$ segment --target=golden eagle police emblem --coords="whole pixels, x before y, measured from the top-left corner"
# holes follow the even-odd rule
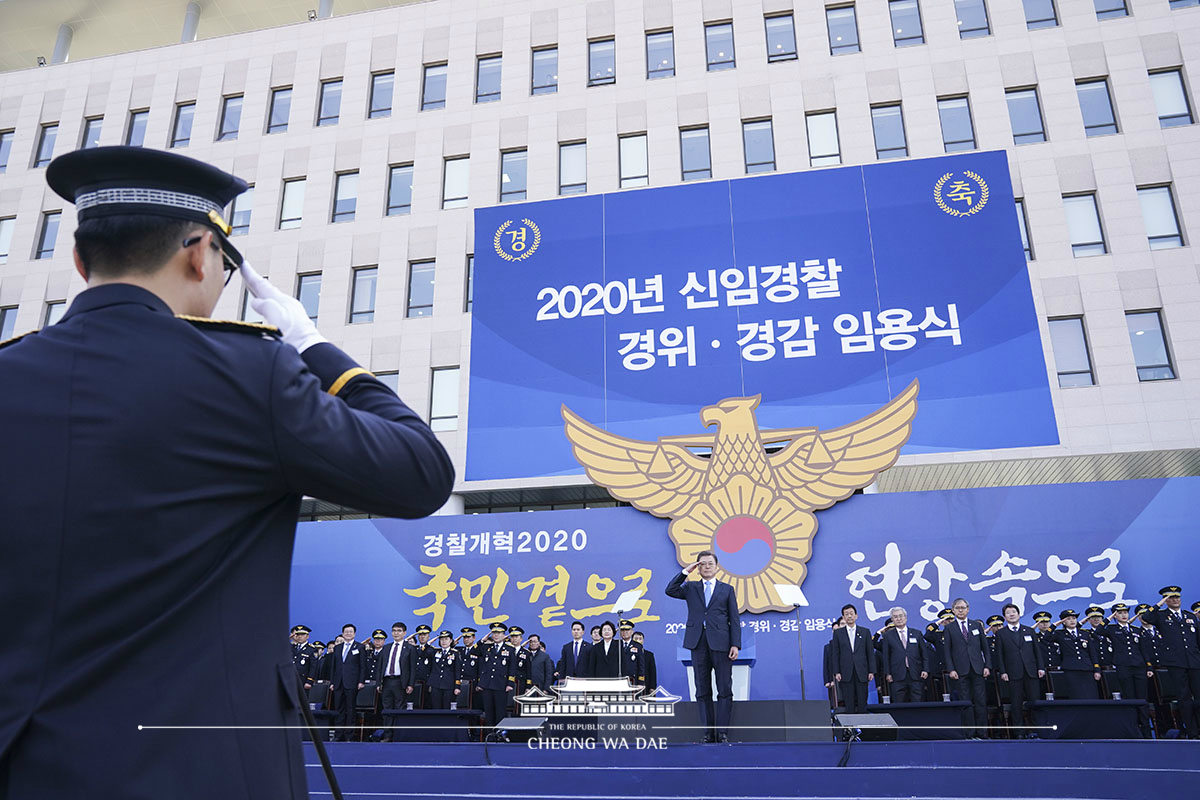
[[[940,209],[953,217],[968,217],[977,213],[986,206],[989,196],[989,187],[981,176],[971,171],[964,171],[961,178],[955,179],[956,173],[948,172],[941,176],[934,186],[934,199]]]
[[[524,260],[532,256],[537,250],[541,241],[541,235],[540,228],[531,220],[526,217],[519,220],[507,220],[496,231],[494,237],[494,250],[503,259],[510,262],[516,262]]]
[[[893,465],[910,434],[917,407],[918,381],[914,381],[888,404],[860,420],[826,431],[812,427],[759,431],[754,413],[762,396],[730,398],[701,410],[700,418],[705,427],[717,426],[714,434],[661,437],[655,442],[630,439],[596,428],[563,405],[561,411],[573,453],[592,481],[608,489],[613,496],[655,516],[672,520],[668,529],[681,565],[693,562],[700,551],[711,550],[718,554],[720,577],[734,586],[742,611],[792,610],[779,599],[775,584],[802,584],[818,524],[814,511],[829,507],[873,482],[877,474]],[[691,452],[690,448],[712,448],[708,458]],[[765,444],[782,445],[781,449],[768,454]]]

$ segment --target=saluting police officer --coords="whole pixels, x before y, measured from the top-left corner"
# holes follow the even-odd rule
[[[1072,609],[1066,609],[1059,614],[1064,629],[1055,631],[1051,636],[1059,647],[1063,679],[1055,684],[1055,695],[1057,699],[1074,699],[1078,700],[1099,699],[1099,683],[1101,676],[1096,645],[1090,633],[1078,626],[1078,612]]]
[[[282,639],[252,646],[193,646],[226,639],[231,629],[270,632],[286,626],[289,569],[300,501],[307,494],[383,516],[420,517],[439,509],[454,485],[451,461],[428,426],[385,385],[320,335],[301,303],[244,266],[241,272],[265,325],[209,320],[228,279],[243,263],[222,213],[248,183],[212,166],[169,152],[139,146],[80,149],[54,159],[45,172],[50,189],[76,206],[74,265],[87,284],[58,323],[4,345],[0,352],[0,443],[21,461],[0,479],[0,504],[5,516],[0,544],[0,630],[73,630],[71,638],[48,646],[37,636],[0,650],[0,772],[8,797],[149,797],[308,797],[297,723],[299,692],[290,649]],[[137,726],[204,726],[204,735]],[[170,687],[200,687],[207,691],[173,692]]]
[[[1097,647],[1098,660],[1102,670],[1111,669],[1114,665],[1114,654],[1112,645],[1108,638],[1100,634],[1107,625],[1107,621],[1104,610],[1101,606],[1093,605],[1085,609],[1086,622],[1090,628]]]
[[[442,630],[438,636],[438,648],[425,655],[423,670],[426,676],[426,684],[430,693],[430,707],[434,709],[450,709],[451,703],[456,702],[461,692],[461,679],[463,659],[459,651],[452,646],[454,637],[450,630]]]
[[[406,689],[416,709],[428,709],[430,699],[426,680],[428,675],[427,664],[427,657],[433,654],[434,647],[428,642],[432,628],[425,624],[420,624],[415,628],[416,643],[410,648],[409,655],[412,669],[409,674],[410,685]]]
[[[291,631],[293,656],[293,662],[298,674],[304,683],[305,690],[309,690],[316,679],[318,665],[318,659],[313,647],[309,643],[311,629],[303,625],[295,625]]]
[[[1111,649],[1117,681],[1117,690],[1124,700],[1147,700],[1148,679],[1154,676],[1153,670],[1142,645],[1142,633],[1129,624],[1129,607],[1123,603],[1118,603],[1113,606],[1115,622],[1096,628],[1096,633],[1106,641]],[[1139,726],[1144,738],[1150,738],[1150,729],[1143,709],[1139,709]]]
[[[1195,614],[1182,608],[1181,587],[1173,585],[1164,587],[1160,591],[1162,598],[1156,607],[1141,613],[1141,619],[1155,626],[1159,635],[1159,684],[1165,699],[1174,697],[1179,699],[1181,736],[1185,734],[1190,738],[1200,738],[1200,669],[1200,625]]]
[[[514,671],[516,691],[506,698],[506,704],[510,712],[515,715],[520,711],[515,702],[515,697],[528,691],[531,684],[531,673],[530,654],[523,645],[524,629],[515,625],[508,628],[508,640],[506,646],[510,648],[515,667]]]
[[[1045,674],[1042,678],[1040,687],[1043,695],[1054,692],[1052,673],[1059,669],[1061,661],[1058,645],[1051,636],[1053,632],[1052,615],[1047,610],[1036,610],[1032,616],[1035,641],[1040,650],[1045,668]]]
[[[476,691],[482,695],[486,726],[493,727],[504,717],[507,696],[514,696],[516,688],[516,661],[511,649],[504,640],[506,628],[500,621],[490,624],[490,641],[486,643],[481,653],[479,681]]]

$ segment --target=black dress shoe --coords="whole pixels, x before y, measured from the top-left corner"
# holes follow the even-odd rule
[[[708,744],[711,743],[715,743],[716,739],[712,733],[706,733],[701,737],[700,743]]]
[[[728,734],[722,733],[718,735],[717,740],[718,743],[729,744],[729,739]]]

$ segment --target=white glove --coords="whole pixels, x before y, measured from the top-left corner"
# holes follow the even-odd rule
[[[283,341],[302,353],[311,346],[328,341],[319,332],[300,301],[281,292],[255,271],[247,261],[242,262],[241,275],[253,297],[250,301],[251,308],[264,318],[266,323],[278,328],[282,334]]]

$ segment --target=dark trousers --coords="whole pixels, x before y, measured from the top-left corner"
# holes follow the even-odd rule
[[[455,692],[454,688],[444,689],[430,687],[431,701],[431,709],[449,710],[451,704],[456,698]]]
[[[494,727],[505,716],[506,696],[506,690],[483,689],[480,693],[483,697],[483,707],[485,718],[485,724],[489,727]]]
[[[1003,685],[1007,685],[1009,689],[1011,713],[1011,734],[1014,738],[1026,732],[1024,706],[1026,702],[1034,701],[1040,699],[1040,680],[1035,676],[1026,676],[1020,677],[1010,674],[1008,683]]]
[[[1147,668],[1143,666],[1115,666],[1118,690],[1124,700],[1137,699],[1147,699],[1148,685]],[[1151,738],[1148,710],[1139,710],[1138,723],[1144,738]]]
[[[357,696],[357,687],[346,688],[339,687],[334,690],[334,696],[336,715],[334,723],[337,727],[335,739],[340,740],[345,740],[352,734],[350,729],[356,722],[355,708]]]
[[[732,689],[732,672],[733,662],[728,656],[728,651],[716,651],[709,648],[705,634],[702,632],[697,647],[691,650],[692,661],[700,725],[707,730],[707,735],[727,735],[731,715],[733,698]],[[716,676],[717,699],[714,705],[712,694],[712,674]]]
[[[1093,671],[1075,670],[1064,670],[1061,677],[1055,681],[1055,699],[1091,700],[1100,699],[1099,688],[1099,682],[1095,680]]]
[[[402,676],[384,677],[383,682],[381,701],[381,708],[386,710],[390,709],[401,710],[405,709],[408,701],[408,697],[405,692],[405,684]]]
[[[889,695],[891,703],[901,703],[920,702],[923,697],[924,682],[919,679],[895,678],[889,686]]]
[[[987,737],[987,710],[985,692],[985,680],[981,673],[972,671],[968,673],[960,673],[957,680],[951,679],[952,688],[959,701],[967,701],[971,703],[970,707],[964,710],[963,717],[964,735]]]
[[[1179,703],[1179,717],[1181,728],[1181,734],[1196,736],[1200,731],[1200,702],[1200,669],[1188,669],[1181,667],[1163,667],[1156,671],[1164,700],[1177,699]]]
[[[866,713],[868,682],[859,680],[843,680],[838,682],[838,690],[839,698],[844,705],[846,713]]]

